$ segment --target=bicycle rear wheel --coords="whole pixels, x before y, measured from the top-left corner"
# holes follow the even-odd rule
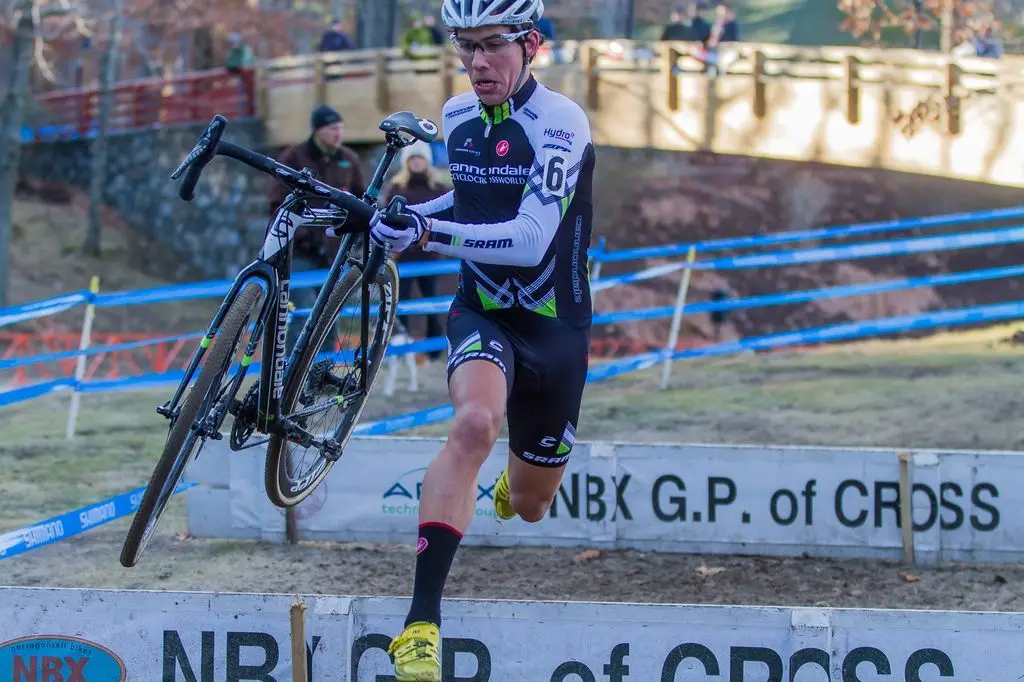
[[[132,567],[136,565],[149,542],[188,465],[200,452],[206,440],[192,427],[196,422],[206,419],[212,407],[225,399],[230,400],[232,396],[220,396],[235,375],[228,371],[262,292],[258,284],[252,282],[245,285],[228,310],[212,344],[205,354],[195,380],[182,400],[180,410],[171,425],[164,449],[153,472],[134,517],[121,552],[120,560],[123,567]]]
[[[367,349],[360,346],[362,272],[357,266],[352,268],[335,287],[309,338],[309,342],[296,364],[284,389],[280,413],[320,439],[334,439],[340,452],[344,449],[359,419],[385,354],[394,325],[398,286],[398,276],[396,264],[389,258],[369,285],[369,316]],[[279,434],[273,434],[268,443],[265,470],[265,487],[269,500],[279,507],[291,507],[302,501],[324,480],[337,459],[327,458],[317,446],[305,448]],[[366,391],[358,391],[361,375],[359,356],[365,352],[367,361]]]

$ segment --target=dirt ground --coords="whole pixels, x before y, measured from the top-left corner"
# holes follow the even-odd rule
[[[672,391],[653,389],[658,372],[646,372],[588,387],[580,430],[580,439],[851,445],[1004,449],[1024,449],[1019,422],[1024,351],[1005,342],[1017,329],[1006,327],[912,342],[874,342],[831,351],[745,356],[677,365]],[[612,552],[586,562],[573,561],[581,549],[515,549],[463,548],[453,569],[447,595],[457,597],[985,610],[1024,611],[1024,566],[944,566],[932,569],[909,569],[894,562]],[[0,583],[9,585],[399,595],[411,593],[414,555],[411,547],[358,544],[276,544],[201,540],[185,537],[184,504],[176,502],[138,568],[122,569],[117,559],[129,521],[119,520],[81,536],[3,562]],[[85,397],[78,438],[70,443],[62,438],[67,396],[55,396],[5,410],[0,426],[0,533],[129,489],[146,481],[163,441],[164,428],[152,409],[167,391]],[[375,394],[365,419],[446,403],[440,366],[424,367],[420,393]],[[444,423],[414,433],[444,433]]]

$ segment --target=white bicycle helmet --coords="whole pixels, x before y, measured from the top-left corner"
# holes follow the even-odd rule
[[[533,26],[541,17],[544,10],[543,0],[443,0],[442,21],[445,26],[453,30],[461,28],[475,28],[492,25],[523,26]]]

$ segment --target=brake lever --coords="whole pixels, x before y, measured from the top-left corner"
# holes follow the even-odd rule
[[[190,154],[185,158],[174,172],[170,176],[172,180],[178,179],[192,164],[196,159],[208,149],[210,140],[208,135],[204,133]]]
[[[396,195],[391,199],[384,212],[384,216],[382,217],[382,221],[390,224],[397,220],[405,209],[407,205],[407,200],[404,196]]]

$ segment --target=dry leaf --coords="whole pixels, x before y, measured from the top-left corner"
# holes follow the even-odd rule
[[[591,550],[586,550],[576,555],[573,559],[574,563],[582,563],[599,558],[602,554],[600,550],[590,549]]]
[[[909,573],[901,572],[899,575],[904,582],[912,583],[913,582],[919,582],[921,579],[921,577]]]
[[[702,565],[697,568],[696,571],[699,576],[703,578],[712,577],[727,570],[723,567],[709,567]]]

